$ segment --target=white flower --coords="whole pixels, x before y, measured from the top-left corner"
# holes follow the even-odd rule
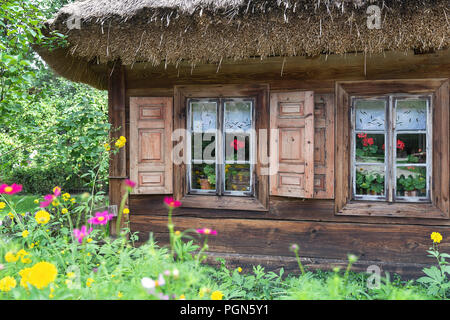
[[[161,273],[158,278],[158,280],[154,280],[150,278],[146,277],[142,278],[141,281],[142,286],[147,290],[149,294],[154,294],[155,290],[155,288],[163,286],[165,283],[164,277]]]
[[[178,278],[179,274],[179,270],[178,269],[174,269],[172,272],[173,277]]]

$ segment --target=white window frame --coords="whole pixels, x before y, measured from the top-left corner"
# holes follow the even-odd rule
[[[426,202],[431,202],[432,196],[431,192],[432,180],[432,105],[432,95],[387,94],[380,96],[351,96],[351,110],[350,114],[351,120],[351,169],[352,197],[355,200],[373,201],[394,202],[413,202],[417,203]],[[356,135],[361,131],[356,129],[355,123],[356,119],[355,105],[357,100],[378,100],[385,101],[385,127],[384,131],[385,143],[385,159],[384,163],[385,171],[385,182],[384,195],[356,195]],[[427,101],[427,127],[425,131],[397,131],[395,125],[397,100],[423,99]],[[414,134],[426,133],[426,164],[396,164],[397,147],[397,134],[407,134],[409,133]],[[398,166],[417,166],[426,167],[426,196],[416,197],[397,196],[397,190],[396,175]],[[373,131],[367,130],[363,133],[372,134],[380,134],[381,131]],[[382,166],[381,162],[375,165]]]

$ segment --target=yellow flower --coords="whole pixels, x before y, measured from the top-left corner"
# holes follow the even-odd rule
[[[126,142],[126,138],[124,136],[120,136],[120,138],[116,141],[115,145],[117,148],[121,148],[125,146]]]
[[[70,199],[71,204],[72,203],[76,203],[76,201],[73,197],[72,199]]]
[[[185,300],[186,298],[184,294],[183,294],[179,296],[179,300]]]
[[[53,193],[56,193],[57,190],[60,194],[61,191],[61,188],[57,186],[53,188]]]
[[[223,296],[223,293],[220,291],[214,291],[211,295],[211,299],[214,300],[222,300]]]
[[[53,202],[52,200],[52,204],[54,207],[59,206],[59,202],[56,200],[54,200]]]
[[[23,249],[19,250],[17,253],[17,257],[23,257],[30,254]]]
[[[11,212],[9,212],[8,215],[11,219],[11,220],[14,219],[14,214]]]
[[[91,287],[92,283],[96,281],[95,280],[91,278],[88,278],[86,282],[86,286],[89,287]]]
[[[181,233],[178,229],[176,232],[175,230],[175,235],[179,236]]]
[[[6,276],[0,280],[0,291],[7,292],[16,287],[16,280],[10,276]]]
[[[22,237],[25,238],[29,235],[29,231],[28,230],[24,230],[22,233]]]
[[[90,254],[88,251],[87,256],[91,256],[91,252]]]
[[[242,268],[240,267],[237,268],[237,269],[239,273],[242,272]]]
[[[36,213],[35,218],[39,225],[40,224],[47,224],[50,219],[50,215],[47,211],[41,210]]]
[[[31,270],[31,268],[25,268],[18,272],[21,277],[20,286],[25,287],[23,288],[28,288],[29,278],[29,274]]]
[[[87,243],[89,243],[93,241],[93,239],[92,238],[88,238],[87,241]],[[90,255],[89,253],[88,255]]]
[[[36,245],[33,243],[31,243],[29,246],[30,250],[31,249]]]
[[[64,201],[68,201],[71,197],[72,196],[68,193],[64,193],[62,196],[62,197]]]
[[[124,214],[129,214],[130,210],[127,208],[126,207],[123,211]]]
[[[122,298],[123,297],[123,293],[122,293],[119,291],[117,295],[118,298]]]
[[[106,143],[103,145],[106,151],[110,151],[110,147],[109,143]]]
[[[35,204],[39,204],[39,199],[35,199],[34,202]]]
[[[67,214],[68,213],[68,209],[66,208],[64,208],[61,210],[62,214]]]
[[[443,238],[441,234],[437,232],[433,232],[431,235],[431,239],[432,239],[434,243],[440,243]]]
[[[74,278],[75,277],[75,273],[73,272],[68,272],[67,275],[68,278]]]
[[[4,209],[6,207],[6,203],[4,202],[0,202],[0,210]]]
[[[57,275],[57,270],[55,266],[51,263],[47,262],[39,262],[29,269],[26,275],[26,281],[32,285],[39,289],[46,287],[56,279]]]
[[[12,252],[10,251],[5,254],[5,260],[8,262],[16,262],[20,257],[21,256],[17,256]]]
[[[52,287],[51,286],[50,291],[49,298],[54,298],[54,297],[53,293],[55,289]]]

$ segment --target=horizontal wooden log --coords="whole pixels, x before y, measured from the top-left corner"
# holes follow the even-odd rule
[[[428,257],[426,251],[431,245],[430,232],[440,232],[444,238],[440,246],[442,252],[450,251],[450,241],[448,236],[450,228],[446,227],[427,226],[343,223],[296,221],[257,220],[243,219],[210,219],[174,217],[175,230],[183,230],[207,227],[218,230],[218,236],[210,236],[209,243],[210,251],[228,253],[293,256],[288,247],[294,243],[300,245],[300,253],[301,257],[336,259],[346,259],[348,253],[355,254],[362,260],[407,263],[434,263],[434,260]],[[140,241],[145,240],[151,231],[158,243],[167,244],[169,236],[166,217],[154,216],[131,215],[130,219],[132,231],[140,231]]]
[[[270,211],[224,210],[219,209],[212,205],[207,208],[179,208],[173,212],[174,216],[189,217],[195,217],[207,219],[255,219],[289,221],[317,221],[347,223],[386,224],[411,225],[435,225],[450,226],[450,221],[445,219],[432,219],[424,218],[373,216],[360,216],[336,215],[334,211],[334,200],[309,200],[271,196],[269,205]],[[130,209],[134,215],[142,215],[163,216],[167,216],[167,208],[164,204],[164,196],[154,195],[131,195],[129,201],[130,205]]]

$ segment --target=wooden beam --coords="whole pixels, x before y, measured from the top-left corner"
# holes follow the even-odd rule
[[[127,137],[126,124],[126,78],[125,69],[117,60],[111,67],[109,71],[108,100],[108,118],[111,125],[110,140],[115,141],[121,136]],[[119,210],[120,203],[126,191],[124,182],[127,177],[127,143],[125,147],[121,148],[117,154],[112,154],[109,163],[109,197],[110,205],[117,205]],[[115,219],[111,224],[111,233],[115,234]],[[127,222],[125,218],[121,220],[123,225]]]

